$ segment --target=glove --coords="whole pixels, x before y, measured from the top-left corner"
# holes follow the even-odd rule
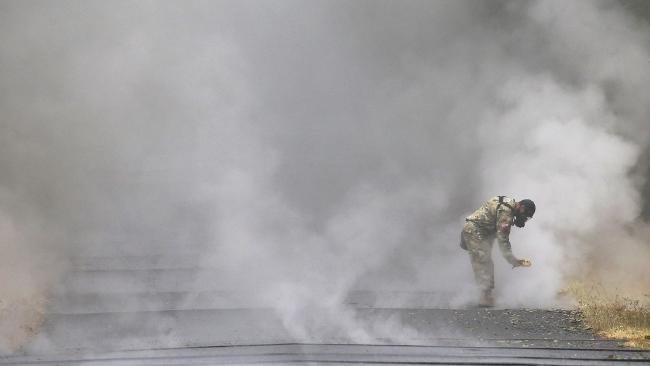
[[[514,267],[512,268],[521,266],[526,267],[530,267],[532,264],[530,260],[528,259],[518,259],[515,265],[512,266]]]

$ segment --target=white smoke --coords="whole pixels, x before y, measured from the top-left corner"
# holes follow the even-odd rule
[[[539,209],[534,218],[521,233],[513,232],[517,255],[531,256],[537,263],[530,271],[518,270],[518,276],[504,276],[504,296],[512,301],[511,305],[550,306],[556,304],[555,294],[563,287],[567,276],[585,260],[590,246],[596,246],[596,242],[580,239],[586,234],[599,232],[604,233],[614,230],[620,234],[620,228],[635,221],[639,214],[640,199],[629,174],[639,155],[639,148],[635,144],[612,133],[605,126],[610,126],[613,116],[605,110],[602,96],[590,90],[577,92],[562,89],[556,84],[542,78],[507,86],[504,97],[512,107],[508,112],[499,116],[498,121],[486,124],[494,133],[485,157],[486,165],[493,167],[484,171],[485,193],[504,188],[520,197],[533,196]]]
[[[505,306],[557,306],[556,294],[567,278],[605,257],[617,252],[617,265],[640,274],[649,256],[643,225],[635,223],[642,204],[633,170],[648,142],[647,117],[650,113],[649,24],[630,15],[616,2],[365,2],[192,2],[176,3],[100,3],[68,2],[49,5],[4,1],[0,15],[0,96],[0,172],[3,253],[22,253],[5,257],[19,265],[14,275],[56,278],[63,265],[41,265],[38,256],[161,252],[171,255],[198,250],[201,264],[222,270],[221,278],[199,278],[188,290],[216,280],[225,288],[253,293],[257,302],[273,305],[294,337],[311,340],[340,339],[362,342],[415,337],[395,319],[369,324],[344,303],[353,290],[420,291],[444,294],[426,306],[463,306],[475,302],[469,258],[457,247],[462,218],[497,193],[535,200],[539,210],[523,231],[512,230],[513,251],[520,257],[532,257],[534,267],[511,271],[503,261],[496,260],[499,303]],[[18,288],[41,294],[49,283],[29,280]],[[390,303],[408,306],[410,299],[404,295]],[[607,276],[620,279],[617,268],[607,269]]]
[[[637,258],[650,258],[648,239],[639,234],[644,228],[630,229],[643,224],[637,222],[643,202],[633,172],[636,165],[648,165],[639,161],[642,149],[647,148],[648,92],[642,85],[650,81],[647,64],[649,39],[646,24],[640,24],[612,3],[577,3],[537,2],[528,11],[529,18],[544,31],[549,46],[541,56],[556,64],[555,72],[534,76],[515,73],[500,92],[499,99],[506,107],[489,117],[481,130],[492,135],[487,144],[484,165],[495,168],[483,172],[486,193],[496,192],[505,187],[519,197],[525,196],[535,199],[539,209],[535,219],[515,238],[523,244],[515,249],[536,259],[538,267],[514,277],[502,275],[505,284],[503,294],[511,305],[556,305],[555,293],[565,285],[568,278],[579,277],[617,287],[623,292],[644,287],[647,276]],[[606,265],[603,258],[617,258],[618,266]]]

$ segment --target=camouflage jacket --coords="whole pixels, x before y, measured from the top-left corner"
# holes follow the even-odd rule
[[[499,205],[499,197],[493,197],[477,210],[465,219],[473,223],[478,235],[485,238],[496,238],[504,258],[510,263],[514,265],[517,260],[512,253],[509,237],[510,230],[513,223],[514,213],[510,207],[514,207],[516,202],[515,198],[503,197],[503,203]]]

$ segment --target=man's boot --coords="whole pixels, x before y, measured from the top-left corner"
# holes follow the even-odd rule
[[[486,290],[482,290],[479,302],[479,307],[493,307],[494,305],[494,299],[492,295],[492,290],[490,289],[484,289]]]

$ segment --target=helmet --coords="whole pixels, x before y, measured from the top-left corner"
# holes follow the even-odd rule
[[[534,213],[535,213],[536,208],[535,204],[532,200],[528,199],[524,199],[518,202],[525,208],[525,215],[530,218],[532,218]]]

